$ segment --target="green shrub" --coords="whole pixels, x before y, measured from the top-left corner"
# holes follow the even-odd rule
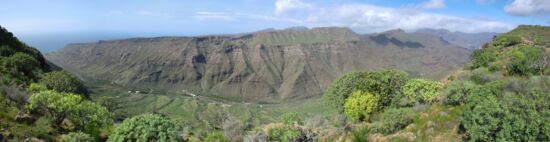
[[[33,94],[29,99],[28,107],[30,110],[43,112],[52,118],[55,125],[60,126],[63,120],[67,119],[74,123],[74,129],[82,131],[92,135],[98,135],[100,130],[101,129],[108,126],[111,126],[113,122],[112,115],[106,108],[102,106],[87,100],[84,100],[78,95],[67,93],[61,93],[53,91],[44,91],[37,93]]]
[[[493,45],[497,47],[505,47],[515,45],[521,43],[522,41],[520,36],[514,35],[504,34],[506,35],[502,35],[496,38],[494,42],[493,40]]]
[[[384,107],[392,105],[392,100],[397,100],[396,98],[401,96],[401,86],[405,83],[408,78],[407,74],[401,71],[389,69],[390,70],[385,70],[365,72],[352,72],[342,76],[333,81],[329,87],[328,87],[323,96],[324,100],[342,112],[344,110],[343,106],[347,98],[351,95],[353,91],[357,91],[370,92],[380,97],[379,107]]]
[[[47,91],[48,89],[44,84],[36,83],[31,83],[27,89],[27,92],[32,94],[41,92],[43,91]]]
[[[18,52],[11,56],[0,60],[0,74],[3,74],[4,79],[10,83],[13,82],[17,84],[26,84],[30,82],[35,81],[36,79],[42,72],[40,64],[36,59],[29,55],[24,53]]]
[[[550,105],[546,102],[550,101],[550,97],[548,94],[548,90],[533,90],[520,94],[510,93],[512,92],[493,94],[488,92],[483,95],[474,95],[471,100],[467,105],[467,109],[464,111],[461,124],[464,128],[468,140],[473,141],[546,141],[550,140],[550,131],[548,123],[550,123],[550,111],[547,109]]]
[[[438,94],[439,95],[440,88],[442,88],[442,84],[438,82],[422,79],[410,79],[402,88],[403,94],[412,100],[414,100],[420,102],[425,102],[430,103],[435,101]]]
[[[366,127],[362,127],[364,128],[360,128],[352,131],[352,141],[355,142],[366,142],[368,141],[368,137],[370,132],[370,128]]]
[[[460,105],[465,103],[466,101],[467,96],[471,95],[475,90],[477,86],[476,84],[470,81],[452,81],[445,89],[445,96],[443,100],[443,103],[447,105]]]
[[[60,142],[93,142],[95,141],[94,138],[89,135],[85,133],[79,132],[73,132],[66,134],[61,136]]]
[[[223,133],[218,131],[214,131],[216,132],[208,133],[204,140],[204,142],[230,142],[225,138]]]
[[[167,118],[160,115],[154,114],[147,114],[133,117],[123,121],[114,131],[109,137],[107,141],[110,142],[140,141],[152,141],[165,142],[182,141],[180,137],[178,136],[178,132],[181,131],[181,126],[177,123]]]
[[[86,96],[87,96],[87,91],[84,85],[75,77],[68,73],[64,71],[55,71],[47,73],[46,73],[41,77],[40,82],[41,83],[45,85],[48,89],[57,91],[58,92],[71,93],[80,94]]]
[[[349,97],[344,105],[344,113],[351,119],[355,121],[367,120],[368,119],[370,114],[378,109],[378,103],[381,99],[379,97],[367,92],[356,91],[352,93],[351,97]]]
[[[293,112],[289,112],[291,113],[286,113],[282,115],[280,119],[283,124],[288,125],[295,125],[293,124],[301,125],[303,124],[303,120],[299,117],[297,113]]]
[[[473,69],[481,67],[488,67],[490,63],[494,62],[496,61],[498,57],[498,53],[496,49],[490,48],[484,48],[476,50],[475,50],[470,57],[472,64],[471,70],[472,69]]]
[[[534,66],[542,57],[542,53],[544,52],[541,48],[537,48],[529,46],[525,46],[521,47],[515,48],[514,49],[507,53],[510,58],[510,60],[507,66],[507,70],[509,74],[516,75],[523,75],[523,76],[536,74],[537,73],[542,72],[542,70],[537,70]]]
[[[268,135],[270,140],[274,141],[287,142],[292,142],[296,141],[303,135],[301,131],[298,129],[291,126],[282,125],[284,126],[280,126],[274,127],[268,130]]]
[[[414,114],[414,112],[409,108],[391,108],[393,109],[388,109],[381,114],[380,119],[381,122],[379,122],[373,127],[371,131],[378,133],[389,134],[391,134],[403,129],[404,128],[413,122]]]

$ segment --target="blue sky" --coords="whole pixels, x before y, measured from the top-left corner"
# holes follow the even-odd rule
[[[441,28],[453,31],[474,32],[505,32],[520,24],[527,24],[550,25],[550,0],[405,0],[401,1],[395,0],[275,0],[206,0],[202,1],[180,0],[59,0],[52,1],[40,0],[0,0],[4,7],[0,11],[0,25],[15,33],[21,40],[46,52],[61,48],[67,43],[78,42],[90,42],[100,40],[135,37],[170,36],[188,36],[214,34],[226,34],[248,32],[269,28],[284,28],[294,26],[318,27],[327,26],[338,26],[349,27],[359,33],[369,33],[401,28],[410,31],[421,28]]]

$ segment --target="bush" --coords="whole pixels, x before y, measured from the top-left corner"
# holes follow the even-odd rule
[[[302,125],[303,123],[302,119],[298,116],[298,114],[294,112],[289,112],[291,113],[286,113],[282,115],[280,119],[283,124],[288,125]]]
[[[0,60],[0,73],[4,74],[5,80],[6,78],[8,83],[25,84],[36,80],[36,79],[42,72],[42,70],[39,62],[31,56],[24,53],[18,52],[11,56]]]
[[[366,127],[362,128],[356,130],[353,130],[351,134],[352,134],[352,141],[355,142],[368,142],[368,137],[370,132],[370,128]]]
[[[470,81],[455,81],[453,82],[452,82],[446,87],[445,92],[445,96],[443,100],[443,103],[447,105],[460,105],[466,103],[466,100],[467,96],[471,95],[475,90],[477,86],[476,84]]]
[[[208,133],[204,140],[204,142],[229,142],[229,141],[225,139],[224,134],[218,131],[215,132],[209,133]]]
[[[546,102],[550,101],[550,96],[545,92],[541,90],[533,90],[524,94],[515,94],[511,93],[501,94],[498,97],[492,94],[471,96],[474,97],[467,107],[463,114],[461,124],[464,128],[468,140],[473,141],[546,141],[550,140],[550,124],[550,111],[547,109],[550,105]]]
[[[438,82],[422,79],[410,79],[402,88],[403,94],[412,100],[414,100],[420,102],[426,102],[430,103],[435,101],[438,94],[439,95],[440,88],[442,88],[442,84]]]
[[[409,108],[394,108],[386,110],[384,113],[382,113],[380,118],[381,122],[377,122],[379,123],[373,128],[372,129],[373,132],[387,134],[391,134],[403,129],[404,128],[413,122],[414,114],[414,112]]]
[[[113,124],[112,115],[105,107],[94,103],[90,101],[84,100],[78,95],[67,93],[61,93],[53,91],[45,91],[37,93],[33,94],[29,99],[28,107],[30,110],[42,112],[52,117],[53,121],[56,126],[61,126],[62,122],[66,119],[70,120],[75,126],[74,130],[81,130],[89,134],[96,135],[99,133],[100,129],[109,126]]]
[[[526,47],[521,47],[515,48],[507,54],[510,58],[510,60],[508,64],[507,65],[507,70],[509,74],[516,75],[524,75],[522,76],[532,75],[543,71],[533,67],[536,64],[541,60],[543,51],[541,48],[537,48],[528,46],[524,46]]]
[[[498,37],[497,37],[493,43],[494,46],[499,47],[505,47],[515,45],[521,43],[521,37],[516,35],[512,35],[504,34],[506,35],[502,35]]]
[[[370,114],[378,109],[378,103],[380,100],[380,98],[370,93],[363,92],[359,91],[352,92],[352,96],[347,99],[345,104],[344,105],[344,113],[351,119],[355,121],[367,120],[368,119]]]
[[[87,91],[84,85],[75,77],[68,73],[64,71],[55,71],[47,73],[46,73],[41,77],[40,82],[41,83],[45,85],[48,89],[57,91],[58,92],[71,93],[80,94],[86,96],[87,96]]]
[[[283,125],[285,126],[280,126],[274,127],[268,130],[268,135],[270,140],[274,141],[287,142],[291,142],[298,141],[298,139],[300,139],[303,134],[302,133],[300,130],[291,126],[289,126]]]
[[[264,134],[264,133],[259,130],[253,130],[255,131],[250,131],[245,137],[243,141],[246,142],[268,142],[268,136]]]
[[[178,132],[181,131],[181,126],[177,123],[167,118],[160,115],[154,114],[147,114],[133,117],[129,119],[123,121],[114,131],[109,137],[107,141],[110,142],[138,141],[152,141],[165,142],[182,141],[180,137],[178,136]]]
[[[61,136],[60,142],[93,142],[95,141],[94,138],[89,135],[85,133],[79,132],[73,132],[66,134]]]
[[[37,93],[44,91],[47,91],[48,90],[44,84],[36,83],[31,83],[27,89],[27,92],[32,94]]]
[[[488,67],[490,63],[494,62],[496,61],[498,57],[498,53],[496,49],[490,48],[484,48],[476,50],[475,50],[470,57],[472,64],[471,70],[472,69],[473,69],[481,67]]]
[[[17,107],[22,110],[27,103],[28,99],[30,95],[27,93],[23,91],[19,90],[20,89],[14,86],[7,87],[5,86],[0,86],[0,95],[3,94],[9,101],[14,102]]]
[[[338,109],[339,111],[343,112],[344,110],[343,106],[347,98],[351,95],[353,91],[357,91],[370,92],[380,97],[379,107],[383,107],[390,106],[395,99],[400,96],[400,90],[401,86],[405,83],[408,78],[407,74],[401,71],[393,70],[389,70],[385,70],[366,72],[352,72],[342,76],[333,81],[324,94],[323,99],[331,105]]]
[[[240,141],[242,140],[242,136],[244,133],[246,128],[244,124],[240,121],[233,118],[229,118],[231,119],[227,119],[223,124],[222,128],[224,137],[231,141]]]

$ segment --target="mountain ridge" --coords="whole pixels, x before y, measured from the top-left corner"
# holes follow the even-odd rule
[[[309,98],[319,96],[332,80],[341,74],[355,70],[372,70],[384,68],[396,68],[404,70],[414,75],[430,77],[436,79],[443,77],[448,72],[459,68],[466,62],[470,52],[454,45],[441,41],[439,37],[431,36],[417,37],[412,33],[403,33],[391,34],[385,33],[360,35],[347,28],[320,28],[293,30],[281,30],[233,35],[186,37],[135,38],[118,40],[100,41],[95,43],[79,44],[71,44],[61,50],[47,54],[47,59],[66,69],[79,75],[108,80],[114,83],[129,86],[144,88],[152,88],[177,92],[188,91],[230,99],[266,102],[278,102],[291,99]]]

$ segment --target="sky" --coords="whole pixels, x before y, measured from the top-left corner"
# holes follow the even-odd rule
[[[506,32],[521,24],[550,25],[550,0],[230,0],[118,0],[0,0],[3,5],[0,11],[0,25],[12,32],[22,40],[44,52],[51,52],[63,47],[68,43],[72,43],[135,37],[176,36],[191,36],[217,34],[229,34],[251,32],[269,28],[281,29],[296,26],[305,26],[310,28],[331,26],[348,27],[358,33],[365,34],[400,28],[409,31],[424,28],[447,29],[451,31],[458,31],[471,33],[484,32]]]

